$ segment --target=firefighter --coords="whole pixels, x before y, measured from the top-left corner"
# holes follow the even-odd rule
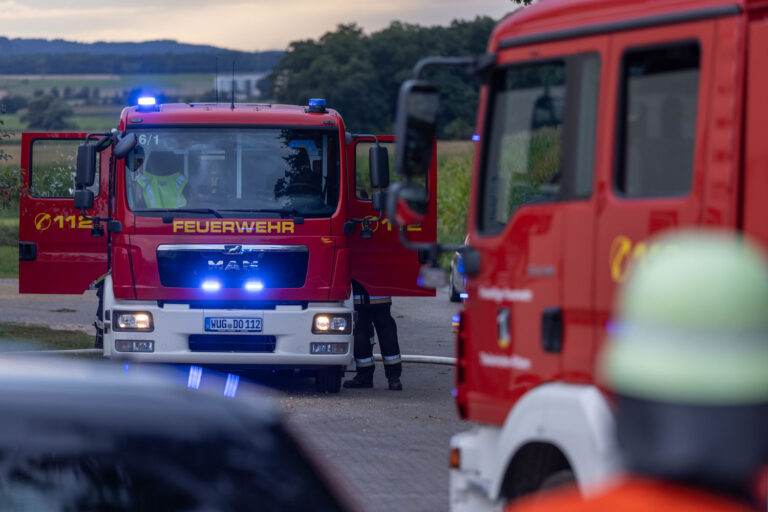
[[[762,466],[768,462],[768,289],[768,268],[762,254],[751,244],[723,234],[693,233],[660,239],[660,251],[637,266],[620,296],[617,327],[606,345],[600,364],[601,379],[615,394],[617,436],[628,475],[602,492],[583,501],[576,491],[557,493],[509,507],[516,512],[601,511],[748,511],[757,504],[751,491]]]
[[[385,373],[390,390],[399,391],[403,389],[400,379],[402,368],[402,363],[397,335],[397,326],[391,314],[392,297],[378,297],[370,296],[357,283],[353,283],[353,289],[357,319],[354,325],[354,354],[357,372],[355,377],[344,382],[344,388],[373,388],[374,361],[373,354],[374,326],[379,339]]]
[[[155,150],[150,153],[144,166],[145,170],[136,177],[136,181],[141,187],[145,204],[149,208],[181,208],[188,204],[183,192],[189,180],[183,173],[183,156],[170,151]]]

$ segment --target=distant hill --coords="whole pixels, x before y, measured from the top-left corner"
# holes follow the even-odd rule
[[[43,39],[7,38],[0,35],[0,56],[11,56],[41,54],[79,54],[83,53],[98,55],[136,55],[165,54],[169,53],[180,54],[203,52],[228,52],[233,51],[222,48],[208,45],[198,45],[182,43],[174,40],[162,40],[138,42],[104,42],[86,43],[55,39],[51,40]]]
[[[283,55],[284,51],[245,52],[226,49],[208,45],[197,45],[182,43],[172,40],[163,40],[140,42],[107,42],[83,43],[63,40],[29,39],[0,37],[0,74],[71,74],[94,73],[171,73],[214,72],[218,57],[220,70],[230,69],[233,59],[239,72],[269,72]]]

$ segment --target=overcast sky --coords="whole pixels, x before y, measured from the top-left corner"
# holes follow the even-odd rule
[[[337,24],[356,22],[368,33],[386,27],[393,19],[425,25],[444,25],[455,19],[472,19],[478,15],[487,15],[497,19],[513,9],[512,0],[153,0],[86,1],[82,0],[0,0],[2,19],[0,34],[8,37],[41,38],[59,38],[84,42],[105,41],[141,41],[159,39],[172,39],[188,43],[206,44],[249,51],[286,48],[289,42],[299,39],[314,39],[326,32],[334,30]]]

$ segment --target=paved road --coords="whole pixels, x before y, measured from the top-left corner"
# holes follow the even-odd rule
[[[319,457],[339,476],[339,480],[369,512],[387,511],[440,511],[448,508],[448,444],[451,435],[469,427],[457,420],[450,392],[453,386],[453,368],[446,366],[409,364],[404,367],[402,392],[388,392],[381,365],[376,368],[374,390],[344,390],[336,395],[315,393],[311,379],[277,377],[259,380],[276,391],[276,397],[291,424],[316,450]],[[393,313],[398,323],[401,349],[404,354],[453,356],[453,336],[451,332],[451,317],[458,307],[449,302],[445,291],[441,291],[436,298],[395,298]],[[0,280],[0,320],[34,323],[50,323],[62,327],[73,327],[88,331],[96,305],[95,295],[91,291],[82,296],[18,296],[16,280]]]

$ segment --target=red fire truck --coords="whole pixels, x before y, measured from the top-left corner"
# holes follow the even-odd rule
[[[20,293],[80,294],[103,277],[103,348],[105,358],[213,365],[254,365],[311,370],[321,391],[338,392],[345,365],[351,364],[353,313],[351,286],[353,279],[372,295],[430,295],[417,287],[418,256],[399,245],[397,231],[379,214],[382,195],[371,188],[388,186],[388,146],[394,144],[391,136],[354,135],[348,132],[340,115],[317,99],[308,106],[237,104],[158,104],[144,97],[137,106],[124,109],[117,128],[109,133],[23,133],[22,142],[23,189],[20,212]],[[434,241],[435,223],[431,221],[409,228],[411,236]]]
[[[621,2],[542,0],[505,18],[494,30],[485,56],[477,58],[430,58],[417,65],[417,78],[405,83],[401,91],[396,136],[401,137],[396,162],[408,179],[391,187],[390,216],[402,222],[430,221],[422,178],[429,166],[438,92],[420,76],[429,65],[447,64],[471,66],[482,81],[468,226],[468,245],[462,250],[468,295],[458,328],[455,399],[460,417],[476,425],[451,439],[451,510],[490,510],[505,501],[574,478],[585,492],[616,469],[612,412],[605,394],[595,380],[595,356],[611,325],[611,309],[617,285],[626,279],[628,267],[654,252],[674,249],[649,245],[645,240],[659,232],[689,225],[742,231],[768,247],[764,194],[768,194],[768,69],[768,2],[757,0],[625,0]]]

